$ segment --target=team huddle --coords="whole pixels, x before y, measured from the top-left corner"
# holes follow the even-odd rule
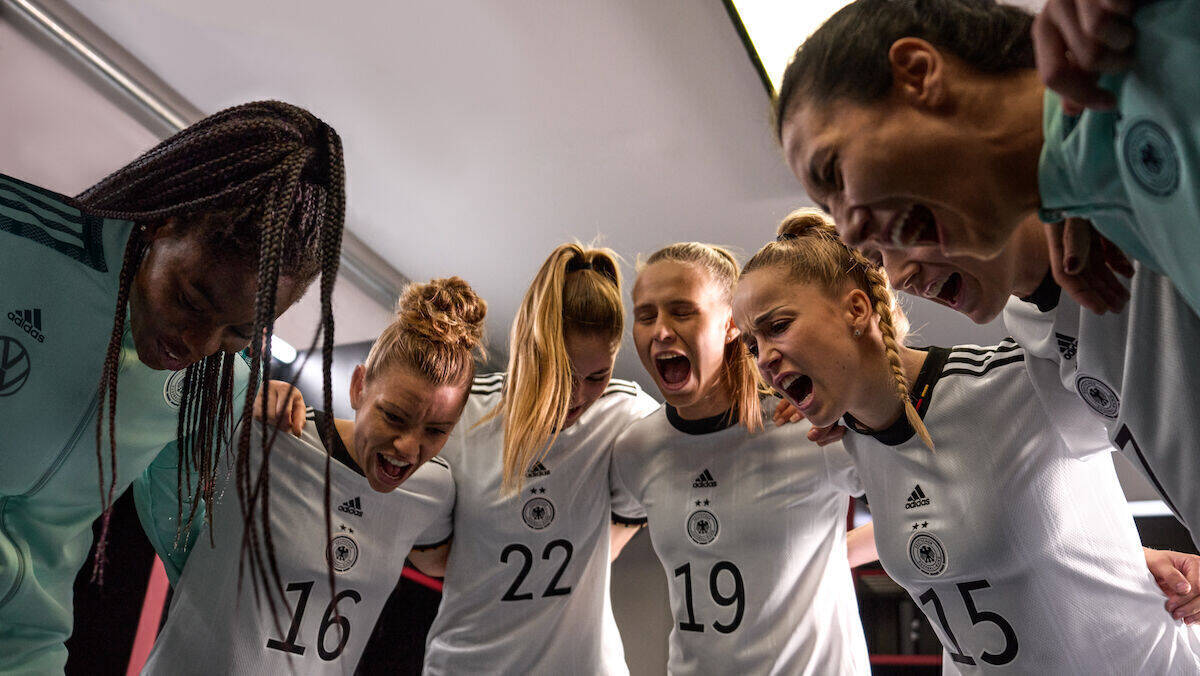
[[[566,242],[536,270],[511,327],[505,372],[478,375],[487,303],[458,275],[410,285],[349,385],[352,419],[332,412],[333,291],[345,215],[345,171],[338,132],[306,111],[281,102],[248,103],[205,118],[73,198],[0,174],[1,297],[13,310],[0,338],[0,673],[61,673],[72,628],[72,584],[92,545],[92,521],[102,517],[93,576],[102,580],[112,499],[131,486],[140,519],[173,584],[171,607],[143,673],[352,673],[406,564],[444,580],[443,598],[425,644],[425,674],[628,674],[609,598],[611,562],[644,526],[669,586],[669,673],[867,674],[871,669],[850,568],[877,560],[923,612],[942,645],[945,673],[1200,674],[1200,557],[1143,548],[1111,456],[1125,454],[1200,546],[1200,450],[1192,395],[1200,370],[1190,342],[1200,338],[1200,80],[1187,74],[1200,55],[1200,2],[1163,0],[1138,7],[1114,0],[1051,0],[1038,16],[987,0],[857,0],[834,15],[797,49],[775,101],[775,131],[787,162],[815,204],[761,229],[763,245],[744,262],[713,243],[674,242],[642,257],[627,306],[616,252]],[[322,392],[302,392],[272,377],[272,325],[320,276]],[[1011,337],[995,345],[910,347],[897,290],[943,305],[983,324],[1000,318]],[[625,328],[662,401],[612,373]],[[868,500],[872,523],[847,529],[849,498]]]

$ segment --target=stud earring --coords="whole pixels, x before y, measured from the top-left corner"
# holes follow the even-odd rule
[[[862,329],[855,329],[854,334],[853,334],[855,338],[861,337],[862,333]]]

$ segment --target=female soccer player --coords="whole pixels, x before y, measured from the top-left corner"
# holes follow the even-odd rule
[[[990,348],[962,347],[921,352],[906,347],[889,314],[894,300],[881,269],[840,242],[832,226],[816,218],[785,221],[779,242],[768,244],[746,264],[734,298],[735,318],[746,333],[764,377],[817,426],[828,426],[843,417],[851,431],[844,440],[871,500],[879,557],[889,575],[905,588],[926,614],[948,653],[947,667],[969,673],[996,670],[1048,673],[1196,673],[1200,637],[1165,613],[1150,575],[1107,448],[1079,454],[1064,444],[1023,368],[1024,350],[1010,339]]]
[[[0,175],[0,298],[10,318],[0,330],[0,423],[5,431],[0,446],[0,655],[0,671],[60,672],[67,658],[63,642],[71,632],[71,585],[91,545],[91,522],[162,454],[142,481],[161,482],[190,495],[193,489],[175,485],[181,461],[197,474],[200,497],[211,497],[213,462],[222,454],[230,427],[269,372],[269,348],[259,349],[259,335],[268,347],[272,323],[321,272],[326,361],[333,336],[329,300],[337,265],[344,214],[344,171],[337,132],[307,112],[280,102],[247,104],[215,114],[172,137],[73,199]],[[151,537],[168,561],[177,522]],[[250,346],[249,385],[237,351]],[[98,567],[103,560],[103,534],[98,545]],[[94,492],[98,462],[101,486]]]
[[[327,413],[311,411],[299,437],[283,433],[274,445],[270,521],[286,599],[266,604],[239,577],[243,535],[240,515],[223,504],[212,522],[213,547],[204,538],[190,554],[174,596],[170,614],[146,666],[146,673],[349,673],[354,670],[376,620],[413,546],[437,546],[449,537],[455,490],[449,466],[437,456],[465,407],[474,374],[473,354],[481,345],[486,304],[459,277],[408,286],[400,301],[396,319],[374,343],[364,364],[355,367],[349,391],[355,419],[336,422],[334,435],[326,437],[320,426]],[[326,539],[324,493],[327,454],[333,457],[329,486],[334,504],[332,539]],[[335,570],[336,596],[331,598],[326,575],[328,560]],[[227,470],[216,490],[225,492],[233,478]],[[253,468],[263,462],[256,443],[251,449]],[[264,427],[250,420],[256,442]]]
[[[626,512],[622,496],[614,494],[609,480],[611,443],[620,431],[658,405],[634,383],[609,379],[624,327],[618,264],[612,251],[563,244],[554,250],[539,270],[525,296],[512,327],[508,373],[478,377],[462,423],[442,454],[454,468],[457,500],[454,512],[454,538],[445,561],[446,549],[414,558],[414,564],[429,574],[445,574],[442,602],[427,639],[424,671],[428,674],[498,673],[619,674],[628,672],[609,600],[609,561],[637,529],[616,524],[610,551],[610,520]]]
[[[648,517],[652,544],[666,572],[674,622],[670,637],[668,671],[673,674],[711,673],[782,674],[867,674],[870,667],[850,572],[851,566],[876,559],[869,526],[852,534],[848,561],[846,523],[848,496],[862,493],[852,462],[839,444],[820,447],[804,438],[808,425],[775,426],[765,420],[755,365],[732,322],[730,302],[739,269],[733,256],[722,248],[700,243],[678,243],[652,254],[639,274],[633,292],[634,340],[640,359],[666,398],[665,406],[630,426],[619,438],[613,453],[614,483],[634,497],[629,516]]]
[[[1190,75],[1200,53],[1200,5],[1186,0],[1167,0],[1142,5],[1133,16],[1138,36],[1130,71],[1101,80],[1115,94],[1115,109],[1065,115],[1058,95],[1044,90],[1035,67],[1031,28],[1033,17],[1017,7],[959,0],[858,0],[833,16],[800,47],[784,75],[777,106],[777,128],[789,164],[813,198],[833,213],[842,237],[853,246],[871,240],[903,247],[936,242],[949,254],[994,255],[1024,217],[1037,213],[1049,223],[1071,215],[1088,219],[1123,251],[1171,279],[1194,310],[1200,311],[1200,229],[1200,168],[1195,165],[1200,152],[1200,81]]]
[[[980,324],[1002,315],[1009,332],[1025,350],[1027,370],[1036,390],[1045,393],[1046,402],[1060,405],[1048,412],[1070,446],[1083,449],[1095,444],[1116,447],[1147,476],[1182,523],[1192,531],[1193,540],[1199,543],[1200,499],[1193,477],[1200,475],[1200,435],[1181,409],[1188,409],[1195,383],[1200,381],[1200,365],[1191,348],[1200,337],[1200,320],[1168,281],[1140,264],[1127,289],[1118,285],[1113,291],[1132,297],[1126,311],[1101,316],[1084,310],[1061,291],[1050,274],[1050,261],[1038,222],[1024,221],[997,256],[986,261],[969,257],[947,257],[935,245],[904,250],[865,244],[864,254],[883,263],[897,288],[958,310]],[[1061,397],[1063,390],[1074,396]]]

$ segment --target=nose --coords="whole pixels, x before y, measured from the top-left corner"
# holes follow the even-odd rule
[[[772,379],[779,360],[779,353],[768,345],[763,345],[761,341],[759,343],[759,352],[756,361],[761,374],[768,382]]]
[[[406,461],[415,464],[418,460],[420,456],[420,444],[418,439],[416,433],[410,432],[411,433],[401,434],[396,437],[393,442],[393,447],[397,454]]]
[[[871,212],[863,207],[845,208],[839,204],[832,208],[836,227],[841,238],[846,245],[852,247],[859,247],[870,239],[873,234]]]
[[[188,352],[189,361],[196,362],[219,351],[222,346],[222,332],[219,328],[211,326],[203,326],[189,329],[182,332],[181,336]]]
[[[921,295],[920,282],[920,276],[921,268],[919,264],[905,265],[903,259],[888,253],[886,248],[881,255],[882,265],[889,279],[894,287],[912,295]]]
[[[653,337],[657,342],[671,342],[674,338],[674,333],[667,320],[661,314],[655,323]]]

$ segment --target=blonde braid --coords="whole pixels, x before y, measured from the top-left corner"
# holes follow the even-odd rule
[[[874,310],[879,317],[879,325],[885,349],[885,354],[894,376],[896,392],[904,407],[906,417],[911,427],[930,450],[934,450],[933,440],[913,404],[909,392],[909,384],[900,358],[892,309],[894,297],[890,290],[886,273],[872,264],[859,253],[854,251],[853,255],[864,271],[869,285],[874,304]]]

